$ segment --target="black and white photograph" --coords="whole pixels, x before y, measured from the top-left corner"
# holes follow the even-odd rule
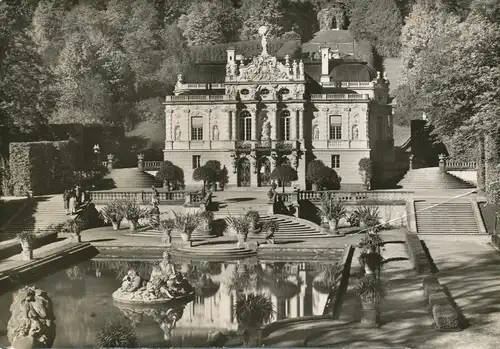
[[[500,0],[0,0],[0,348],[227,348],[442,349],[499,349],[500,332],[500,31]]]

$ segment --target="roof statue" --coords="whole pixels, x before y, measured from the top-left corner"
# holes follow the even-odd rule
[[[267,38],[266,40],[267,27],[263,26],[259,28],[259,33],[262,37],[262,52],[260,55],[253,58],[252,62],[245,66],[240,65],[239,69],[240,73],[237,77],[237,81],[289,81],[293,79],[293,77],[290,71],[290,67],[282,63],[277,61],[276,57],[269,55],[267,51]]]

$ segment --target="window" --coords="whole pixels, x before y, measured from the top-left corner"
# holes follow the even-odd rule
[[[331,168],[340,168],[340,155],[331,155]]]
[[[283,88],[282,90],[281,88],[281,93],[282,95],[286,95],[290,93],[290,90],[287,88]]]
[[[262,89],[260,92],[260,93],[262,96],[266,96],[269,95],[270,91],[267,89]]]
[[[245,110],[240,113],[240,123],[239,127],[240,135],[240,140],[244,140],[247,141],[252,139],[252,119],[251,114],[247,111]]]
[[[199,116],[196,116],[191,118],[191,140],[198,141],[199,141],[203,140],[203,117]]]
[[[242,89],[240,92],[241,95],[248,95],[249,94],[249,90],[247,89]]]
[[[332,140],[338,140],[342,139],[342,117],[338,115],[330,115],[329,132],[329,139]]]
[[[291,116],[290,111],[286,110],[283,110],[280,115],[280,133],[282,140],[290,140],[291,138]]]
[[[201,155],[193,155],[192,158],[192,168],[195,169],[199,167],[200,167],[201,161]]]

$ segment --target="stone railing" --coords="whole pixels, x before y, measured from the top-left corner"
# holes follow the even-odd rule
[[[166,102],[175,102],[194,101],[216,101],[229,100],[229,96],[223,95],[180,95],[178,96],[166,96]]]
[[[354,192],[334,191],[298,191],[290,193],[276,193],[277,200],[287,203],[298,203],[303,200],[307,200],[313,202],[320,202],[324,194],[328,194],[335,200],[352,203],[363,201],[408,201],[413,199],[413,192],[407,191],[358,191]]]
[[[476,170],[477,166],[476,161],[461,161],[449,159],[446,159],[446,170]]]
[[[369,100],[369,95],[367,94],[312,94],[311,96],[311,100],[336,100],[340,99],[341,100]]]
[[[153,193],[151,192],[130,192],[124,191],[120,192],[116,191],[89,191],[90,200],[94,203],[99,204],[103,204],[122,199],[128,199],[135,200],[142,204],[150,204]],[[182,191],[169,191],[167,192],[159,192],[159,198],[160,204],[177,204],[198,205],[203,201],[202,193]]]
[[[372,88],[374,83],[370,82],[344,82],[332,81],[330,82],[325,82],[321,84],[325,87],[333,87],[352,88]]]
[[[144,161],[144,170],[149,171],[159,170],[160,168],[163,163],[163,161]]]

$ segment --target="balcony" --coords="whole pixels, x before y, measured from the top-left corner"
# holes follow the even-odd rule
[[[166,96],[165,102],[186,102],[195,101],[199,102],[202,101],[223,101],[230,100],[229,96],[225,95],[181,95],[177,96]]]
[[[325,87],[338,87],[355,89],[360,88],[373,88],[373,83],[371,82],[339,82],[331,81],[333,82],[328,82],[321,84]]]
[[[368,100],[370,99],[368,94],[312,94],[311,96],[311,100]]]

